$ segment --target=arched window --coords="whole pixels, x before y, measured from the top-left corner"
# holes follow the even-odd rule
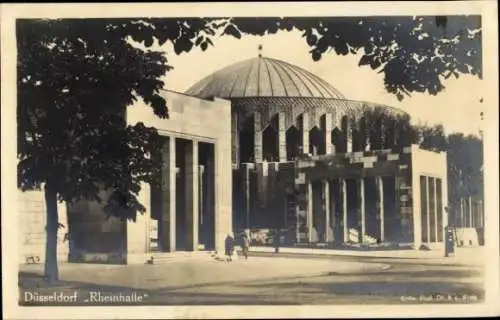
[[[287,160],[290,161],[296,158],[299,154],[299,148],[301,143],[300,130],[295,126],[291,126],[286,132],[286,142],[287,156]]]

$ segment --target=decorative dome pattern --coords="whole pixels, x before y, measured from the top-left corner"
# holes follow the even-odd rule
[[[280,60],[264,57],[256,57],[233,64],[218,71],[206,77],[194,85],[184,93],[201,98],[219,97],[224,98],[263,97],[305,97],[339,99],[345,99],[345,97],[335,88],[324,80],[308,71],[296,66]]]

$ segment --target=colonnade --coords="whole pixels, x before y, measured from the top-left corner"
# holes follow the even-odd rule
[[[200,242],[199,233],[200,219],[203,219],[203,212],[207,210],[212,211],[214,203],[214,176],[213,159],[208,156],[206,166],[200,166],[199,151],[199,142],[195,140],[188,140],[182,139],[182,145],[176,145],[176,137],[169,136],[163,145],[161,151],[162,160],[161,207],[161,213],[158,220],[158,236],[159,246],[162,251],[172,252],[179,248],[177,232],[179,232],[183,242],[183,249],[189,251],[196,251]],[[206,183],[212,187],[205,187],[201,179],[202,175],[206,176]],[[181,175],[179,184],[177,180],[177,170]],[[183,190],[177,190],[180,185]],[[180,150],[183,154],[177,154]],[[177,215],[179,211],[182,216]],[[180,200],[182,204],[176,202]],[[180,222],[176,220],[182,218]]]
[[[457,227],[470,228],[484,228],[484,220],[483,201],[475,199],[472,196],[460,198],[459,219],[457,223]]]
[[[424,176],[420,176],[421,200],[420,208],[421,212],[421,217],[422,243],[434,243],[443,241],[443,230],[444,226],[443,215],[442,188],[442,180],[439,178]]]
[[[286,112],[279,112],[273,117],[275,121],[269,125],[274,125],[276,129],[277,139],[277,143],[276,158],[272,161],[283,162],[288,161],[287,148],[287,135],[286,116]],[[332,114],[327,114],[322,116],[318,128],[322,136],[317,145],[312,146],[312,150],[320,149],[322,154],[328,154],[335,153],[336,147],[332,140],[332,132],[334,127]],[[259,163],[265,160],[263,143],[270,143],[270,141],[265,141],[263,133],[262,116],[259,112],[255,112],[251,118],[253,130],[253,158],[251,162]],[[299,153],[308,153],[311,149],[310,138],[310,133],[312,129],[309,113],[302,113],[297,119],[295,126],[300,131],[298,145]],[[352,152],[352,133],[347,128],[347,120],[342,130],[347,135],[344,148],[347,152]],[[237,129],[233,129],[233,152],[238,154],[239,148],[246,147],[240,145],[237,136],[239,134]],[[233,120],[233,125],[236,125],[237,120]],[[232,159],[237,163],[240,159]],[[251,161],[242,161],[246,163]],[[339,123],[336,127],[340,127]]]
[[[283,162],[293,160],[297,155],[310,153],[314,155],[342,153],[347,152],[372,150],[372,139],[380,140],[376,148],[390,148],[396,144],[396,140],[391,142],[390,139],[397,139],[396,135],[391,137],[381,129],[378,134],[366,133],[363,118],[358,119],[354,128],[352,121],[353,115],[329,113],[319,115],[314,111],[306,111],[297,115],[293,115],[288,111],[280,111],[273,114],[262,114],[258,111],[254,111],[251,115],[241,115],[246,120],[238,120],[240,115],[235,111],[232,115],[232,140],[233,164],[252,162],[257,163],[264,161],[273,162]],[[265,150],[272,150],[271,157]],[[241,136],[245,136],[244,140],[240,140]]]
[[[308,242],[314,242],[313,235],[314,221],[314,208],[321,208],[320,212],[324,215],[320,220],[324,222],[316,225],[319,231],[318,238],[324,242],[341,241],[345,243],[349,241],[350,229],[355,228],[358,232],[358,239],[361,243],[366,242],[367,230],[366,199],[366,193],[365,178],[359,178],[355,179],[357,192],[357,224],[349,223],[352,217],[348,211],[348,201],[347,179],[343,178],[338,178],[334,179],[326,179],[316,182],[321,184],[321,198],[316,195],[313,186],[314,182],[309,181],[306,188],[307,192],[306,218],[307,228]],[[378,223],[376,234],[368,235],[377,240],[382,242],[386,240],[385,225],[384,186],[382,175],[375,177],[376,195],[376,212]],[[316,201],[321,201],[320,205],[313,203]],[[342,238],[335,234],[340,232]],[[334,212],[339,209],[341,212]]]

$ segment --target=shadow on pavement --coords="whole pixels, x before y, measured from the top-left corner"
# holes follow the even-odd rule
[[[229,294],[213,292],[206,293],[198,292],[170,292],[179,289],[185,289],[200,288],[204,286],[214,286],[214,284],[207,284],[200,286],[189,286],[173,288],[164,288],[151,290],[137,289],[119,286],[101,285],[91,283],[72,281],[60,281],[55,285],[49,286],[45,284],[43,277],[39,274],[28,272],[21,272],[19,281],[20,287],[20,298],[27,291],[32,292],[35,290],[42,294],[49,294],[62,291],[71,292],[78,291],[81,298],[78,303],[66,303],[62,302],[54,303],[26,303],[20,302],[20,305],[29,306],[48,306],[52,305],[63,306],[79,306],[114,305],[131,305],[131,303],[108,303],[104,302],[86,303],[82,301],[89,297],[89,291],[97,291],[105,295],[123,293],[121,294],[134,293],[148,296],[142,303],[135,303],[132,305],[243,305],[293,305],[298,303],[290,301],[286,296],[279,298],[274,295],[250,294],[245,294],[233,292]],[[221,286],[226,284],[219,283]]]
[[[461,295],[475,296],[479,299],[483,299],[484,295],[484,291],[469,284],[437,281],[403,281],[399,282],[375,281],[368,282],[364,281],[349,281],[347,282],[304,282],[299,284],[290,282],[273,283],[272,286],[282,291],[296,289],[299,285],[301,291],[307,291],[320,292],[338,295],[355,295],[362,296],[366,295],[389,296],[418,296],[423,295],[427,296],[434,295],[450,295],[463,296]],[[268,288],[270,284],[251,284],[246,286],[257,288]]]
[[[422,280],[426,277],[436,278],[445,276],[443,272],[427,271],[421,272],[402,272],[387,274],[392,278],[389,282],[382,276],[378,279],[373,278],[378,276],[367,274],[365,279],[348,279],[353,277],[344,278],[340,281],[334,281],[332,277],[322,276],[303,278],[291,277],[286,279],[272,280],[253,280],[237,282],[212,283],[145,290],[119,286],[101,285],[91,283],[71,281],[61,281],[57,287],[69,291],[79,291],[83,297],[90,291],[95,290],[105,294],[135,292],[149,296],[141,305],[263,305],[322,304],[326,300],[335,304],[347,301],[353,303],[360,303],[354,301],[366,301],[374,303],[378,301],[398,303],[404,303],[399,300],[401,296],[410,296],[417,297],[422,295],[429,296],[433,295],[476,296],[479,302],[484,298],[484,291],[476,285],[467,283],[454,283],[451,278],[463,276],[459,273],[445,273],[451,281]],[[20,285],[21,291],[37,289],[41,292],[53,292],[55,287],[43,287],[43,276],[37,273],[20,273]],[[111,305],[108,303],[94,303],[90,305]],[[115,303],[112,305],[131,305],[124,303]]]

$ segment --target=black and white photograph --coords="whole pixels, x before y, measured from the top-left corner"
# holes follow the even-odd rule
[[[4,315],[6,319],[146,318],[365,317],[493,316],[499,314],[498,103],[498,7],[496,1],[411,2],[362,2],[37,4],[1,4],[2,134],[2,254]]]

